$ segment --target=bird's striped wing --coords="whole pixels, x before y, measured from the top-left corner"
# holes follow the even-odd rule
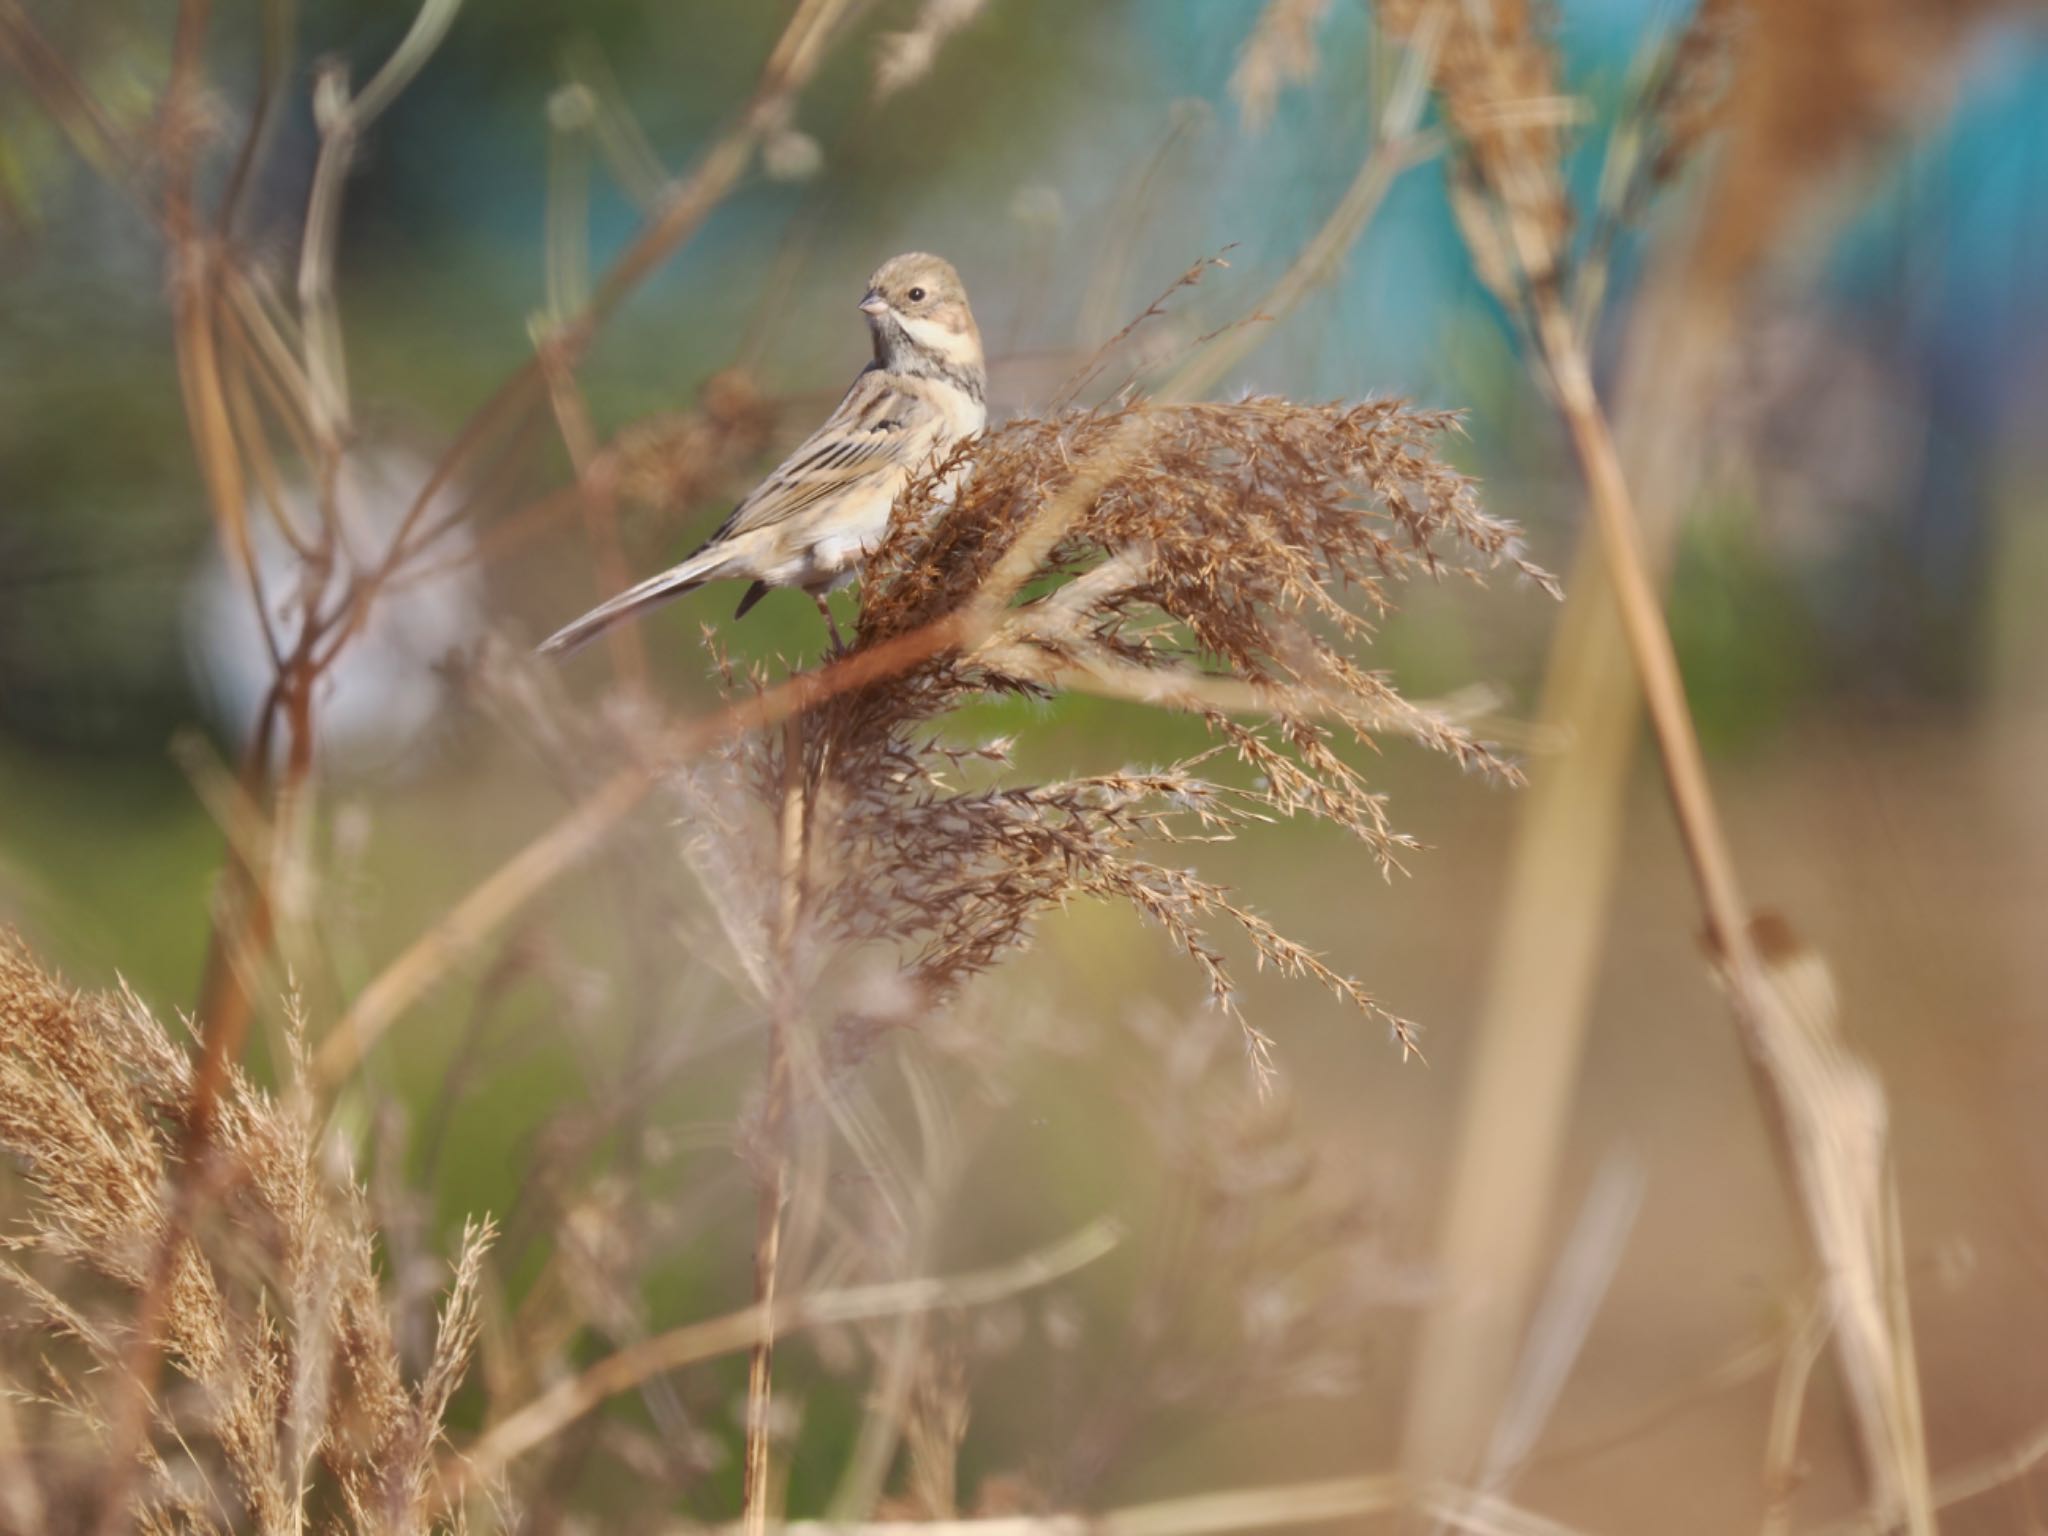
[[[712,539],[717,542],[772,526],[815,509],[844,494],[867,491],[880,478],[907,473],[924,459],[941,425],[939,412],[927,398],[898,388],[888,374],[872,369],[862,374],[829,419],[738,505]]]

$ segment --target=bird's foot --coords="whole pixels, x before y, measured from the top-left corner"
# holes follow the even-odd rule
[[[827,596],[821,593],[813,595],[813,599],[827,627],[829,638],[827,658],[835,658],[845,653],[848,647],[838,627]]]

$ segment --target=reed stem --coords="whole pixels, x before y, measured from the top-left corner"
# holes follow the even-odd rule
[[[747,1536],[761,1536],[766,1529],[770,1499],[770,1422],[774,1330],[772,1321],[778,1286],[782,1241],[782,1215],[789,1196],[788,1123],[792,1076],[791,1042],[802,1007],[796,952],[805,892],[806,800],[803,714],[795,714],[783,723],[784,752],[775,948],[777,975],[770,1020],[761,1132],[765,1165],[759,1177],[755,1255],[755,1305],[761,1310],[762,1326],[750,1358],[745,1428],[742,1522]]]

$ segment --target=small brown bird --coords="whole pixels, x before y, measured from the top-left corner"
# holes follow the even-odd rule
[[[551,636],[539,649],[555,655],[572,651],[616,624],[714,579],[750,580],[735,616],[743,616],[771,587],[800,586],[816,601],[838,643],[826,594],[851,580],[859,561],[883,537],[894,502],[911,478],[986,424],[985,375],[981,343],[963,285],[953,266],[933,254],[911,253],[891,258],[875,272],[859,307],[868,318],[875,355],[826,422],[735,508],[722,526],[688,559],[608,600]]]

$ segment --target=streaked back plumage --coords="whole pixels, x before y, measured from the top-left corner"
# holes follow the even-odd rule
[[[875,354],[830,416],[739,504],[704,545],[682,562],[599,605],[543,642],[542,652],[565,655],[611,627],[712,580],[741,577],[752,582],[737,611],[743,615],[769,588],[798,586],[818,598],[850,577],[864,552],[881,538],[896,498],[910,479],[986,423],[985,376],[980,338],[958,272],[938,256],[916,251],[892,258],[875,271],[860,306],[869,320]]]

